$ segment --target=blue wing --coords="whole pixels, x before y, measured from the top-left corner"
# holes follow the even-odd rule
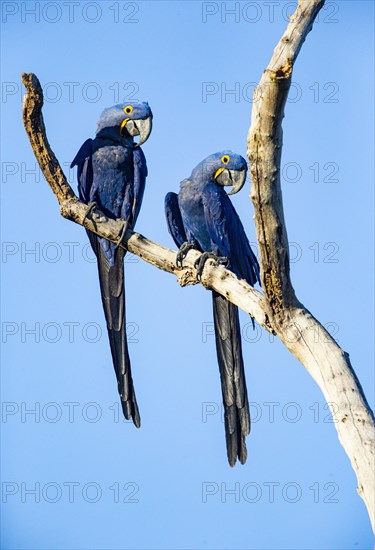
[[[133,200],[131,222],[132,227],[134,227],[139,214],[143,198],[145,188],[145,184],[148,173],[147,165],[145,156],[141,148],[137,147],[133,149],[134,176],[133,193]]]
[[[179,206],[178,201],[178,194],[169,191],[165,198],[165,214],[167,221],[168,229],[177,247],[181,247],[183,243],[188,240],[186,234],[183,223]]]
[[[87,204],[92,200],[90,196],[93,182],[93,172],[92,157],[93,149],[92,145],[93,141],[90,137],[84,142],[69,167],[72,168],[77,165],[77,174],[79,198]],[[95,234],[90,231],[86,230],[88,236],[92,247],[97,256],[97,248],[98,240]]]
[[[93,140],[90,138],[85,141],[74,158],[70,166],[72,169],[77,164],[77,173],[79,197],[86,203],[90,202],[90,192],[93,181],[92,152],[93,154],[92,146]]]
[[[210,237],[215,248],[214,253],[228,257],[230,264],[230,269],[238,276],[248,281],[253,286],[258,280],[260,283],[259,268],[258,262],[251,248],[239,217],[224,189],[214,184],[205,186],[202,195],[206,224]]]

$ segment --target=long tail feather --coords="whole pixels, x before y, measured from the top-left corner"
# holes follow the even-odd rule
[[[213,291],[213,305],[216,345],[221,381],[224,406],[224,414],[227,450],[229,464],[233,467],[238,457],[242,464],[246,463],[247,453],[245,438],[250,433],[250,416],[242,352],[240,325],[237,306],[227,301],[224,297]]]
[[[123,412],[126,419],[132,419],[136,427],[140,427],[140,417],[133,384],[126,332],[125,294],[124,279],[124,267],[123,263],[124,253],[122,249],[118,249],[116,253],[114,265],[110,266],[100,245],[98,243],[96,249],[102,301],[107,324],[107,328],[109,337],[112,357],[118,384],[118,390],[121,400]]]

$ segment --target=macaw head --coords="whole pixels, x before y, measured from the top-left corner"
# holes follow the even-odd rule
[[[209,181],[214,181],[217,185],[224,186],[231,186],[232,188],[228,195],[234,194],[241,190],[245,182],[247,173],[247,162],[242,156],[231,151],[226,151],[218,152],[208,157],[204,160],[193,170],[192,177],[195,180],[201,181],[201,183],[205,183]]]
[[[139,140],[136,146],[139,146],[147,140],[152,130],[152,112],[147,102],[126,102],[128,103],[118,104],[104,110],[99,118],[97,126],[97,133],[106,128],[118,128],[120,135],[125,136],[127,135],[132,137],[139,136]]]

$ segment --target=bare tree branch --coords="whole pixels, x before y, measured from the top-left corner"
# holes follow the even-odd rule
[[[298,7],[276,49],[254,95],[252,122],[248,139],[248,155],[250,162],[252,181],[251,197],[255,208],[255,220],[260,253],[261,274],[264,296],[228,270],[208,260],[201,282],[206,288],[214,289],[255,318],[257,322],[267,330],[277,334],[291,353],[302,363],[320,387],[331,408],[340,441],[349,457],[358,479],[358,491],[364,500],[374,526],[374,419],[358,380],[351,366],[349,357],[305,307],[297,300],[290,277],[288,241],[284,217],[280,179],[280,167],[282,143],[282,120],[294,62],[324,0],[299,0]],[[27,90],[23,107],[23,119],[33,150],[47,181],[58,199],[62,215],[113,242],[118,242],[123,228],[123,223],[108,218],[97,209],[85,218],[88,207],[76,197],[48,143],[42,115],[43,93],[38,79],[31,73],[21,76]],[[198,252],[190,251],[185,261],[186,268],[180,269],[175,264],[176,252],[147,239],[138,233],[127,230],[121,246],[162,270],[176,275],[182,286],[198,283],[194,263],[199,256]]]
[[[24,125],[36,158],[46,179],[57,198],[62,216],[83,226],[97,234],[113,242],[118,242],[123,231],[123,223],[106,217],[101,211],[97,208],[85,218],[88,209],[87,205],[79,200],[71,188],[60,165],[49,144],[47,137],[42,113],[43,99],[43,92],[38,79],[33,73],[23,73],[22,79],[27,91],[24,98],[23,107],[23,117]],[[250,286],[244,280],[240,280],[230,271],[210,260],[206,262],[201,281],[197,280],[196,271],[194,264],[200,253],[193,250],[189,252],[182,269],[175,265],[176,252],[156,243],[133,231],[127,230],[121,246],[151,264],[162,270],[176,275],[181,286],[200,283],[205,287],[215,290],[248,313],[266,330],[273,332],[266,315],[262,294]]]
[[[298,301],[290,279],[289,246],[284,217],[280,177],[280,168],[282,145],[282,120],[284,116],[284,109],[290,86],[294,62],[318,12],[324,4],[324,0],[301,0],[284,34],[279,42],[254,94],[251,125],[248,138],[248,155],[250,163],[252,183],[251,197],[255,208],[255,221],[260,254],[261,278],[265,296],[266,312],[275,331],[291,353],[303,364],[319,386],[331,408],[340,441],[349,457],[358,479],[358,491],[364,500],[374,528],[374,417],[350,362],[348,354],[344,352],[311,313]]]

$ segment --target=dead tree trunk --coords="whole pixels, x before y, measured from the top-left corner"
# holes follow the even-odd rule
[[[248,137],[248,147],[252,184],[251,197],[255,210],[255,219],[260,258],[262,287],[264,291],[267,317],[276,333],[288,349],[305,367],[319,386],[330,406],[335,405],[335,424],[340,441],[350,459],[358,480],[358,492],[364,499],[374,528],[374,419],[356,375],[352,368],[348,354],[343,351],[313,315],[301,304],[296,296],[290,279],[289,248],[284,216],[280,178],[280,167],[282,144],[282,120],[284,116],[284,108],[290,86],[294,62],[324,0],[300,0],[298,6],[267,67],[254,94],[257,100],[253,102],[252,121]]]

